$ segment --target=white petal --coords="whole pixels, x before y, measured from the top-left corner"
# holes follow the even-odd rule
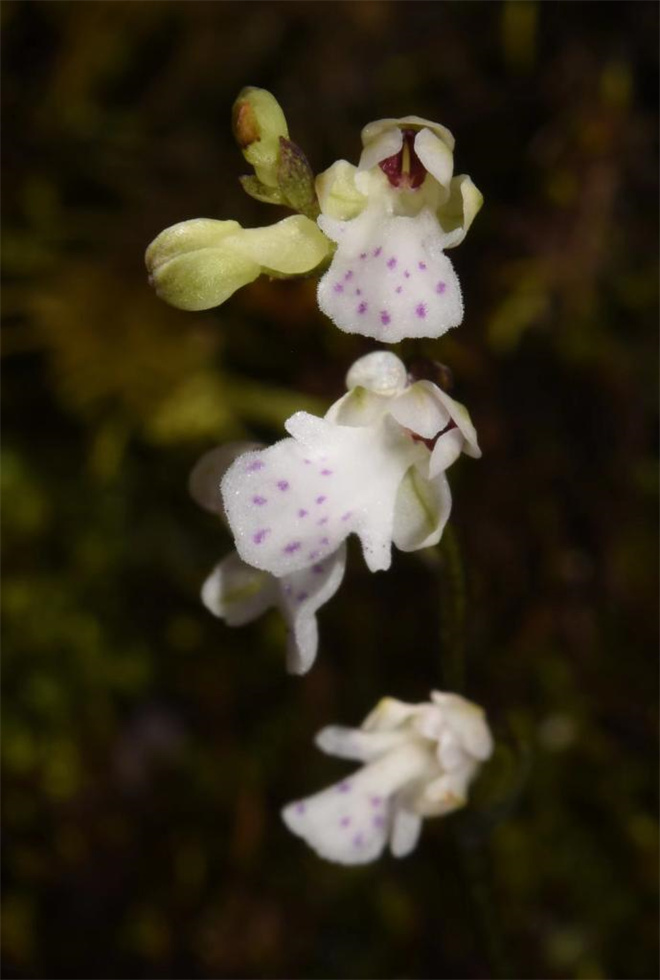
[[[318,644],[318,630],[316,613],[338,590],[344,575],[346,559],[346,547],[343,543],[334,554],[306,568],[278,579],[279,595],[279,605],[290,627],[288,645],[287,666],[290,673],[303,674],[309,670],[315,660]]]
[[[353,363],[346,376],[346,386],[349,390],[359,386],[381,395],[393,395],[402,393],[406,387],[407,381],[407,373],[405,365],[396,355],[389,351],[375,351],[360,358]]]
[[[240,626],[257,618],[269,608],[277,604],[277,591],[276,582],[273,577],[244,563],[234,551],[216,566],[211,574],[203,584],[201,596],[204,604],[214,615],[225,620],[229,626]]]
[[[428,129],[423,129],[415,135],[414,150],[425,168],[438,182],[444,189],[449,183],[453,173],[453,155],[451,147]]]
[[[432,701],[442,709],[446,724],[454,730],[469,753],[477,759],[483,761],[490,757],[494,748],[493,739],[483,709],[479,706],[461,696],[450,693],[432,691]]]
[[[394,813],[390,847],[392,854],[396,857],[404,857],[413,851],[417,844],[421,832],[422,820],[420,816],[402,807],[397,807]]]
[[[432,438],[448,424],[450,417],[449,412],[437,397],[438,387],[431,382],[422,380],[415,383],[408,388],[392,402],[390,411],[394,418],[402,425],[423,438]]]
[[[348,778],[318,794],[290,805],[283,810],[282,816],[290,830],[305,840],[321,857],[344,864],[362,864],[376,859],[383,850],[391,829],[391,796],[428,769],[428,754],[414,746],[404,746],[369,764]]]
[[[329,556],[352,531],[360,537],[367,566],[373,571],[389,568],[395,503],[399,484],[409,466],[420,458],[421,449],[388,416],[377,427],[357,428],[336,425],[299,411],[287,421],[287,428],[295,438],[283,440],[269,449],[240,457],[226,474],[222,484],[223,500],[238,551],[247,563],[280,577],[308,566]]]
[[[385,130],[369,140],[362,152],[358,166],[358,170],[368,170],[384,160],[398,153],[403,145],[403,136],[401,131],[398,127]]]
[[[438,543],[451,512],[452,499],[448,481],[442,472],[432,479],[425,479],[417,467],[412,467],[406,475],[399,488],[395,509],[393,540],[399,550],[408,552],[432,546]]]
[[[464,767],[469,758],[462,746],[461,740],[456,732],[447,729],[442,734],[439,740],[437,755],[440,763],[443,768],[448,771],[452,771]]]
[[[429,465],[429,475],[433,477],[446,471],[456,460],[461,454],[465,445],[465,441],[462,433],[459,428],[455,427],[439,436],[433,449]]]
[[[453,399],[439,387],[435,386],[435,396],[444,406],[464,437],[465,441],[464,452],[474,458],[480,458],[482,454],[478,444],[477,434],[467,408],[461,403]]]
[[[406,703],[390,697],[383,697],[361,724],[362,730],[371,732],[390,731],[402,725],[417,713],[425,705]]]
[[[410,738],[409,733],[404,731],[366,732],[361,729],[355,729],[339,726],[327,726],[318,733],[315,739],[316,745],[327,754],[339,757],[365,762],[373,761],[392,749],[400,746]]]
[[[189,493],[198,505],[209,512],[224,516],[220,487],[222,478],[229,467],[237,457],[244,453],[260,448],[260,444],[246,441],[223,444],[213,449],[204,454],[197,462],[190,474],[188,485]]]
[[[394,128],[404,129],[409,128],[425,128],[430,130],[439,137],[453,150],[455,143],[452,133],[442,125],[415,115],[411,115],[396,119],[388,118],[371,122],[362,129],[361,136],[362,142],[365,146],[376,138],[383,131]]]
[[[323,216],[318,219],[320,228],[339,245],[330,267],[319,283],[318,300],[320,308],[342,330],[375,338],[386,343],[395,343],[407,337],[438,337],[463,321],[463,307],[460,286],[452,265],[443,252],[445,237],[434,215],[426,209],[414,217],[392,216],[376,204],[350,222],[338,222]]]

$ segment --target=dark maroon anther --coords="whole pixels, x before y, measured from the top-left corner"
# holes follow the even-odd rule
[[[378,164],[386,175],[391,185],[400,189],[417,189],[424,181],[427,172],[414,150],[414,141],[417,131],[410,129],[402,129],[403,143],[401,150],[396,154],[387,158]]]

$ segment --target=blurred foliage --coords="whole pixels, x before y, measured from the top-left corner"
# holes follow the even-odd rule
[[[4,87],[4,741],[4,960],[6,977],[478,977],[494,969],[470,903],[470,856],[478,856],[492,880],[491,922],[516,977],[657,977],[656,660],[657,5],[648,3],[418,2],[9,2],[2,4]],[[485,458],[453,467],[454,522],[467,571],[468,694],[486,705],[501,745],[466,814],[427,824],[417,854],[352,871],[324,864],[283,829],[278,807],[336,777],[342,766],[313,750],[310,736],[326,722],[357,723],[383,693],[416,701],[440,683],[443,656],[438,598],[445,568],[436,555],[398,555],[390,573],[372,577],[353,548],[346,584],[322,615],[320,661],[302,681],[284,675],[284,628],[275,614],[242,630],[228,630],[199,606],[199,583],[230,543],[227,533],[186,498],[187,474],[201,452],[228,438],[279,439],[284,419],[299,407],[319,412],[340,394],[345,368],[370,345],[333,329],[315,309],[314,282],[256,282],[216,312],[183,315],[158,302],[145,283],[143,248],[167,224],[199,215],[265,223],[276,213],[243,194],[237,179],[246,169],[229,131],[231,104],[246,83],[270,88],[286,110],[291,134],[318,171],[340,157],[357,160],[360,126],[373,119],[414,113],[444,122],[457,136],[457,169],[472,175],[487,201],[465,244],[452,257],[462,278],[468,316],[461,329],[437,342],[410,343],[401,353],[448,363],[479,430]]]

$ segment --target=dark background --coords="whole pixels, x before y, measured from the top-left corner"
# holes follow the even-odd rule
[[[653,3],[377,2],[4,2],[4,30],[4,795],[4,960],[6,977],[486,977],[657,978],[656,907],[657,509],[656,426],[657,320],[657,5]],[[467,694],[486,706],[501,745],[466,814],[426,823],[419,849],[409,858],[352,870],[326,864],[286,831],[277,814],[282,805],[339,777],[347,768],[313,749],[312,734],[326,723],[357,724],[383,693],[419,701],[442,682],[446,642],[442,604],[451,593],[446,556],[398,555],[389,573],[371,576],[353,547],[346,582],[321,616],[320,659],[304,680],[284,674],[284,626],[276,615],[231,631],[204,610],[197,596],[203,577],[231,545],[227,532],[186,497],[187,474],[202,451],[230,438],[280,439],[284,419],[299,407],[321,412],[341,394],[344,371],[371,343],[341,334],[316,311],[314,281],[255,283],[209,314],[185,314],[164,306],[146,286],[143,249],[167,224],[202,215],[265,225],[282,214],[243,196],[236,177],[249,171],[231,139],[231,103],[246,83],[271,88],[317,172],[341,157],[358,161],[360,128],[370,120],[413,113],[442,122],[457,136],[456,171],[470,173],[487,201],[464,244],[452,254],[466,298],[466,322],[443,339],[402,346],[402,355],[434,357],[452,366],[455,396],[469,405],[485,455],[452,467],[453,523],[466,570]]]

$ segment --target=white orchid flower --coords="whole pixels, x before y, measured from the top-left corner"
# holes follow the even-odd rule
[[[319,228],[338,246],[330,267],[319,283],[318,298],[320,309],[347,333],[359,333],[391,344],[408,337],[437,337],[463,322],[463,304],[458,277],[443,250],[460,244],[484,200],[468,175],[453,177],[453,135],[444,127],[413,115],[397,120],[388,119],[369,124],[362,131],[363,152],[357,168],[342,159],[317,178],[316,187],[322,213],[318,220]]]
[[[343,579],[346,561],[346,547],[342,544],[334,553],[304,569],[279,578],[247,565],[234,550],[217,564],[202,586],[201,599],[207,609],[232,627],[244,625],[258,618],[270,608],[278,608],[288,626],[287,655],[287,668],[290,673],[303,674],[309,670],[316,657],[318,646],[317,612],[337,591]],[[221,479],[236,458],[259,445],[240,441],[220,446],[204,454],[193,469],[189,481],[189,493],[202,508],[217,515],[226,523],[220,490]]]
[[[358,730],[336,726],[325,727],[316,737],[317,747],[329,754],[366,763],[356,773],[316,795],[290,804],[281,812],[287,827],[303,839],[323,858],[346,865],[368,863],[379,856],[388,842],[394,856],[401,857],[410,853],[417,844],[423,818],[448,814],[466,804],[469,786],[484,761],[493,753],[493,740],[482,709],[459,695],[433,691],[430,702],[409,704],[390,698],[383,699]]]
[[[331,556],[352,532],[360,538],[366,563],[372,572],[390,567],[392,543],[405,552],[431,546],[439,540],[451,510],[451,495],[444,471],[462,451],[477,458],[480,454],[475,432],[466,409],[428,380],[409,384],[404,364],[390,352],[376,352],[357,360],[347,375],[348,394],[333,405],[323,419],[303,412],[295,413],[285,424],[290,436],[268,449],[242,454],[227,471],[220,486],[225,510],[241,558],[249,565],[279,577],[298,572]]]

